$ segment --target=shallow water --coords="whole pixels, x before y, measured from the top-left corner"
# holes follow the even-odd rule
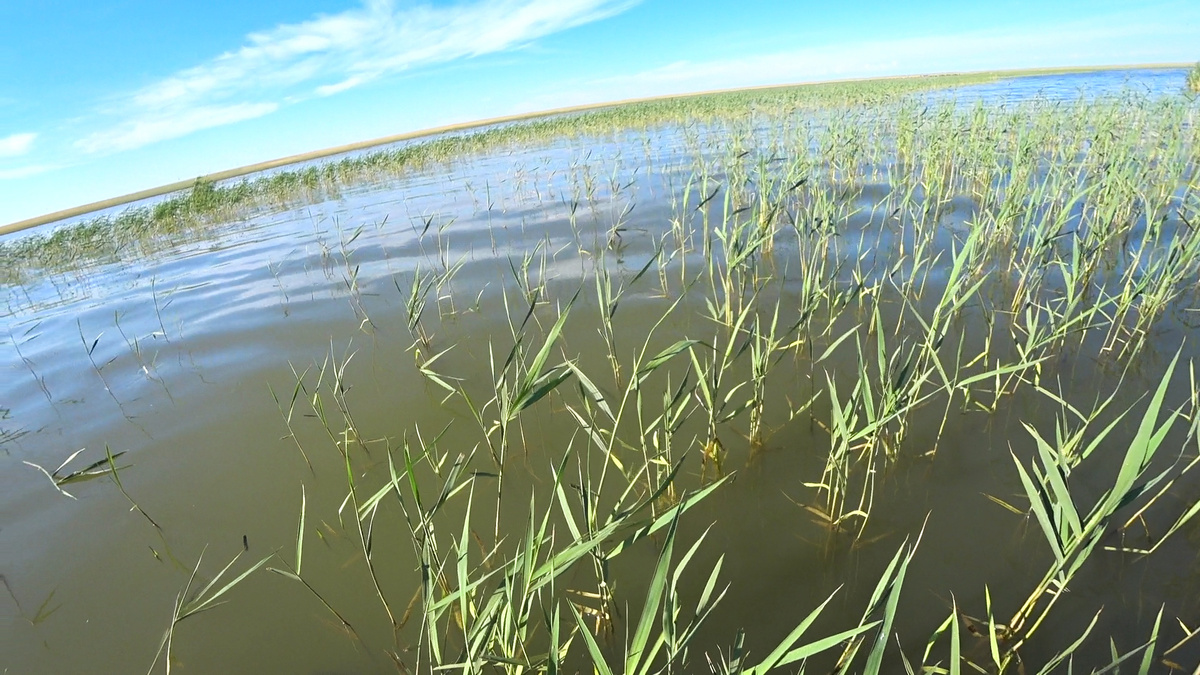
[[[1058,101],[1069,102],[1081,98],[1089,99],[1104,96],[1118,95],[1132,91],[1139,94],[1158,95],[1178,92],[1185,88],[1187,69],[1173,68],[1131,69],[1085,72],[1066,75],[1035,75],[1002,79],[995,82],[957,87],[956,96],[961,100],[981,100],[989,105],[1026,100],[1037,97]]]
[[[616,389],[600,335],[594,277],[597,263],[628,281],[654,256],[693,170],[696,148],[687,131],[667,130],[620,139],[582,139],[476,158],[350,189],[327,201],[256,215],[152,256],[96,266],[4,291],[8,309],[0,321],[0,569],[7,586],[0,653],[9,672],[126,672],[149,668],[178,596],[202,554],[201,581],[246,547],[241,566],[274,553],[293,559],[302,485],[308,503],[304,576],[354,626],[363,641],[352,640],[312,595],[282,576],[260,571],[232,591],[227,604],[178,625],[171,664],[181,672],[393,672],[391,628],[373,588],[352,525],[337,515],[347,491],[343,457],[306,403],[324,363],[344,364],[345,402],[366,442],[354,445],[354,473],[368,494],[387,484],[387,447],[432,438],[452,455],[476,448],[472,470],[496,471],[467,405],[418,374],[405,308],[414,273],[462,267],[430,296],[423,324],[431,338],[422,355],[451,348],[436,364],[473,395],[489,396],[492,364],[506,352],[525,309],[522,286],[546,285],[533,315],[538,341],[580,287],[556,359],[574,359],[610,394]],[[1011,452],[1027,462],[1034,448],[1022,422],[1050,437],[1061,409],[1032,388],[1017,389],[993,414],[953,405],[942,430],[944,400],[916,410],[898,461],[881,467],[874,508],[860,542],[830,532],[802,507],[821,501],[804,483],[819,480],[829,444],[827,399],[794,416],[788,411],[831,377],[848,393],[860,361],[851,339],[818,367],[800,350],[780,361],[768,380],[767,437],[760,447],[749,444],[745,413],[720,428],[730,481],[681,518],[681,541],[689,543],[714,522],[687,575],[688,593],[696,594],[720,554],[731,590],[699,638],[703,650],[727,649],[740,628],[752,653],[763,654],[839,586],[843,587],[811,635],[828,635],[858,622],[878,576],[902,542],[920,537],[895,628],[906,655],[916,657],[954,602],[980,615],[986,583],[999,615],[1012,614],[1052,557],[1033,520],[999,507],[987,494],[1025,508]],[[1021,654],[1041,664],[1079,635],[1099,606],[1105,608],[1084,653],[1098,664],[1108,656],[1108,635],[1125,651],[1144,643],[1159,607],[1191,627],[1200,621],[1194,528],[1148,559],[1104,551],[1091,559],[1050,622]],[[1183,362],[1199,354],[1181,306],[1159,323],[1151,344],[1122,370],[1103,352],[1101,334],[1045,363],[1040,380],[1083,409],[1122,383],[1111,410],[1134,409],[1117,432],[1131,436],[1145,401],[1181,343]],[[703,315],[703,292],[681,284],[708,263],[695,248],[632,282],[615,316],[618,352],[632,359],[660,317],[668,317],[650,339],[652,353],[683,337],[708,340],[720,332]],[[555,393],[522,415],[518,446],[506,464],[500,535],[522,537],[531,494],[540,507],[551,499],[548,467],[585,442],[565,406],[576,400]],[[1042,76],[961,89],[962,98],[1064,97],[1131,84],[1169,91],[1177,73],[1122,71],[1118,74]],[[380,515],[373,550],[385,597],[402,610],[419,587],[420,576],[398,509]],[[634,621],[661,541],[651,539],[614,561],[611,573],[625,617],[614,620],[616,644]],[[839,256],[850,262],[879,251],[893,252],[913,235],[884,227],[868,211],[841,222]],[[765,265],[783,282],[764,291],[763,307],[781,306],[786,324],[801,307],[797,239],[782,237]],[[66,497],[33,464],[51,471],[78,449],[73,469],[103,459],[106,447],[119,453],[121,489],[107,477],[64,486]],[[696,489],[714,477],[697,453],[704,427],[697,416],[679,431],[681,489]],[[936,300],[969,208],[948,214],[926,297]],[[1113,453],[1071,477],[1087,503],[1110,483],[1120,457]],[[816,354],[870,315],[863,309],[846,311],[810,340]],[[956,323],[970,354],[982,339],[981,314],[968,312]],[[1195,498],[1197,485],[1185,482],[1172,491],[1170,517]],[[882,323],[891,326],[905,315],[896,297],[879,297]],[[289,430],[285,417],[299,378],[305,384]],[[1183,423],[1165,440],[1172,453],[1185,446]],[[492,545],[493,524],[478,514],[478,536]],[[1173,407],[1187,400],[1187,379],[1169,391]],[[416,621],[400,632],[402,644],[416,642]],[[677,384],[687,369],[682,357],[669,369]],[[565,581],[587,589],[586,569]],[[651,383],[656,398],[667,385],[661,372]],[[455,502],[446,518],[461,523],[462,504]],[[1172,656],[1180,664],[1200,654],[1194,648]],[[323,401],[340,425],[329,389]],[[708,207],[717,219],[722,196]],[[681,293],[689,300],[667,313]]]

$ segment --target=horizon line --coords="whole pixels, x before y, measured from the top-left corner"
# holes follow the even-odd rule
[[[457,131],[577,112],[582,112],[637,103],[695,97],[732,92],[778,89],[828,84],[967,75],[1051,74],[1108,70],[1165,69],[1191,67],[1191,62],[1176,63],[1110,64],[968,71],[954,71],[873,77],[846,78],[727,88],[623,99],[555,108],[443,125],[334,146],[223,170],[49,213],[0,226],[0,237],[146,199],[182,191],[199,183],[224,181],[268,170],[381,146]]]

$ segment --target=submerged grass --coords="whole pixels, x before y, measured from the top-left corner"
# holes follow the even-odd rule
[[[0,248],[11,283],[69,253],[75,261],[165,232],[157,223],[218,223],[275,200],[280,203],[433,164],[560,138],[669,127],[692,159],[683,171],[668,171],[670,218],[644,224],[651,244],[632,249],[634,198],[614,169],[608,185],[585,165],[568,178],[570,241],[539,243],[504,262],[505,284],[457,300],[441,228],[428,216],[417,238],[436,238],[437,261],[392,279],[413,358],[397,374],[426,382],[455,421],[432,436],[419,419],[380,429],[361,423],[350,392],[356,352],[347,346],[296,374],[290,399],[273,392],[285,428],[316,480],[331,470],[346,486],[336,513],[315,511],[303,486],[295,551],[277,552],[221,585],[237,557],[193,597],[197,565],[176,600],[162,644],[168,670],[175,628],[266,568],[310,593],[356,644],[387,656],[398,672],[766,673],[781,670],[842,673],[1035,673],[1134,670],[1142,675],[1167,656],[1161,608],[1146,635],[1096,648],[1088,641],[1102,609],[1072,590],[1103,555],[1125,569],[1190,527],[1200,508],[1187,494],[1200,453],[1200,400],[1189,350],[1200,265],[1200,184],[1197,104],[1179,95],[984,106],[909,96],[943,80],[896,80],[657,101],[497,128],[225,186],[198,184],[187,196]],[[868,580],[846,578],[853,615],[831,618],[833,597],[790,612],[765,648],[742,630],[714,637],[711,628],[738,581],[722,581],[725,561],[746,551],[707,555],[707,533],[690,522],[703,512],[730,528],[713,504],[744,466],[784,451],[816,459],[794,478],[794,495],[825,535],[818,548],[837,553],[881,545],[877,528],[901,471],[976,454],[1008,454],[992,500],[1029,524],[1040,551],[1007,587],[944,588],[949,615],[923,639],[897,635],[905,580],[926,554],[924,519]],[[382,632],[351,625],[340,598],[327,595],[305,545],[315,519],[353,543],[367,593],[386,619]],[[473,303],[501,309],[501,335],[475,335],[443,321]],[[361,228],[340,242],[347,290],[361,328],[375,339],[351,261]],[[976,438],[980,427],[1007,425],[1006,447],[959,447],[943,437]],[[117,469],[109,459],[71,473],[45,472],[55,483]],[[1042,427],[1023,418],[1026,405],[1052,406],[1055,424]],[[557,280],[552,273],[558,256],[580,257],[581,274]],[[772,447],[772,437],[808,427],[806,447]],[[1040,644],[1051,624],[1080,636],[1066,644]],[[531,470],[537,486],[518,494],[512,475]],[[488,221],[495,208],[489,185],[475,215]],[[1083,364],[1112,389],[1089,392]],[[474,372],[454,357],[465,352],[479,358]]]
[[[547,280],[544,248],[509,263],[511,283],[500,291],[510,336],[467,336],[447,347],[423,327],[424,299],[434,281],[418,269],[409,284],[397,282],[418,356],[417,371],[478,430],[475,444],[457,450],[424,440],[418,427],[384,443],[388,472],[375,492],[360,492],[358,462],[368,461],[373,433],[359,428],[350,412],[344,365],[328,359],[311,387],[303,375],[297,385],[346,465],[348,509],[373,587],[392,624],[391,656],[400,672],[676,672],[753,673],[813,667],[838,673],[1056,672],[1090,660],[1098,674],[1131,662],[1144,674],[1160,659],[1161,608],[1149,633],[1125,651],[1088,648],[1102,608],[1082,606],[1068,591],[1098,555],[1145,557],[1192,522],[1200,506],[1164,507],[1161,497],[1191,479],[1197,448],[1197,389],[1175,404],[1168,391],[1195,368],[1175,354],[1144,401],[1129,391],[1137,365],[1161,357],[1163,326],[1191,335],[1178,317],[1191,306],[1200,272],[1195,107],[1184,99],[1129,96],[1066,104],[1043,101],[998,108],[894,99],[822,113],[821,124],[769,126],[754,118],[722,126],[722,140],[702,149],[645,264],[620,265],[628,206],[620,206],[618,180],[605,195],[582,178],[577,195],[591,210],[607,199],[617,219],[598,222],[594,242],[571,228],[591,263],[579,286]],[[807,511],[827,530],[830,550],[873,546],[872,517],[890,496],[888,478],[903,461],[933,461],[963,449],[938,447],[946,428],[1000,416],[1030,396],[1062,407],[1053,430],[1022,423],[1029,442],[1010,437],[1013,473],[1024,500],[991,499],[1036,523],[1050,554],[1046,567],[995,605],[985,581],[965,603],[951,596],[949,617],[932,632],[920,657],[891,649],[906,571],[919,554],[915,531],[881,572],[861,617],[807,639],[829,601],[799,612],[794,629],[761,659],[749,656],[742,631],[722,650],[702,627],[736,586],[719,581],[724,556],[697,578],[689,568],[706,537],[680,540],[685,515],[732,480],[735,457],[751,463],[777,429],[807,422],[825,433],[823,470],[798,481]],[[395,503],[420,573],[419,588],[401,614],[370,543],[385,501]],[[1070,361],[1084,358],[1120,364],[1115,387],[1084,408],[1060,381]],[[500,516],[514,508],[508,480],[518,458],[548,463],[547,486],[529,496],[521,527]],[[659,308],[630,350],[618,307],[657,277]],[[650,546],[658,553],[632,598],[613,571],[622,553]],[[1027,655],[1041,628],[1090,615],[1071,643]],[[548,451],[530,437],[550,407],[575,428]],[[453,349],[486,351],[489,374],[447,371],[438,360]],[[594,327],[604,348],[599,358],[573,352],[566,335],[581,320]],[[704,323],[679,335],[667,326],[680,312],[697,314]],[[1159,526],[1141,542],[1128,530],[1153,509]],[[786,369],[786,395],[771,395],[776,369]],[[1113,474],[1100,492],[1077,477]],[[863,207],[868,186],[888,186]],[[1122,420],[1141,408],[1131,434]],[[1134,402],[1115,414],[1116,398]],[[1119,533],[1121,545],[1100,545]]]
[[[668,124],[706,124],[753,115],[777,117],[836,106],[875,106],[912,93],[998,79],[1002,74],[932,76],[740,91],[645,101],[579,113],[572,113],[442,136],[260,176],[216,183],[198,177],[192,188],[148,206],[134,206],[114,215],[99,216],[58,227],[49,235],[35,234],[0,243],[0,285],[22,284],[46,272],[59,272],[150,253],[182,237],[202,236],[214,228],[268,210],[337,196],[340,191],[365,181],[388,180],[435,165],[475,157],[500,150],[561,139],[618,134]]]

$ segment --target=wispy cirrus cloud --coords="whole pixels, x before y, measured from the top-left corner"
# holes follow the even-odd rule
[[[238,103],[226,105],[205,105],[179,106],[167,112],[136,116],[113,128],[86,136],[76,143],[77,147],[89,153],[126,150],[135,148],[155,142],[185,135],[197,131],[263,116],[278,109],[278,104],[273,102],[256,103]]]
[[[14,168],[16,169],[0,169],[0,180],[11,180],[28,177],[48,172],[57,168],[56,166],[40,164]]]
[[[77,148],[91,154],[131,149],[204,129],[266,115],[286,104],[313,97],[334,95],[392,73],[522,47],[535,39],[623,12],[641,0],[482,0],[442,7],[427,5],[397,7],[394,0],[367,0],[362,7],[247,35],[245,45],[112,101],[107,112],[116,122],[75,142]]]
[[[0,157],[15,157],[23,155],[30,151],[38,134],[31,132],[17,133],[4,137],[0,137]]]

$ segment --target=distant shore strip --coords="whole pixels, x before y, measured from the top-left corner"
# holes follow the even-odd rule
[[[213,183],[299,163],[440,134],[558,115],[653,101],[681,99],[733,92],[781,89],[828,84],[930,78],[953,76],[974,76],[1000,79],[1008,77],[1114,70],[1161,69],[1188,68],[1191,63],[1164,63],[1084,66],[988,71],[953,72],[804,82],[711,90],[687,93],[627,99],[557,108],[446,125],[372,139],[269,160],[179,181],[31,218],[0,226],[1,236],[127,204],[188,189],[200,182]]]

